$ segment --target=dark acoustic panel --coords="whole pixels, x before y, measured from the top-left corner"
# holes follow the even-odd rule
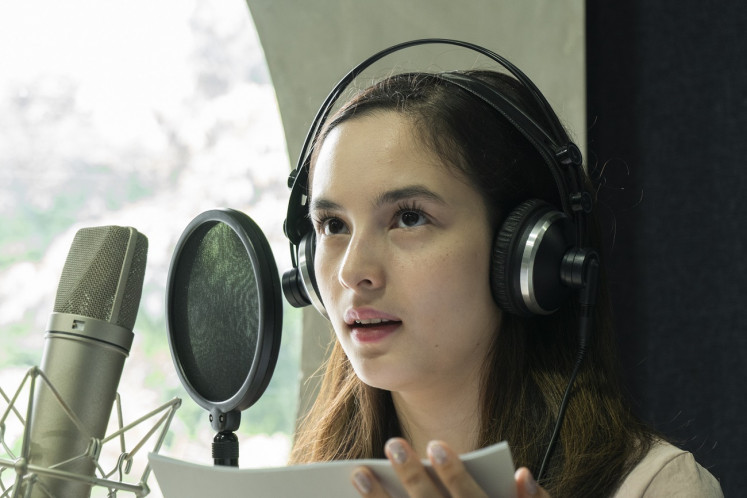
[[[719,478],[726,496],[738,496],[747,485],[747,458],[743,450],[747,437],[743,414],[747,411],[747,256],[747,212],[744,208],[747,189],[747,49],[747,3],[735,0],[712,4],[690,0],[655,2],[632,0],[628,2],[587,2],[587,54],[589,150],[593,170],[601,177],[600,198],[606,223],[616,223],[616,233],[607,232],[607,265],[626,380],[640,415],[680,446],[693,452],[697,460]]]

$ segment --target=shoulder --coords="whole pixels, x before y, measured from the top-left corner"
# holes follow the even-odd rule
[[[625,479],[614,496],[618,498],[670,496],[677,497],[723,497],[719,482],[705,469],[696,462],[692,454],[663,441],[656,441],[648,453],[630,473]]]

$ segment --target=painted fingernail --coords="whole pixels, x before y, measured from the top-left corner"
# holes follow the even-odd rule
[[[437,465],[443,465],[447,463],[448,457],[444,447],[440,443],[436,442],[431,442],[428,447],[428,451],[431,457]]]
[[[389,453],[393,459],[397,464],[403,464],[407,459],[407,454],[403,445],[398,440],[394,440],[387,443],[387,449]]]
[[[369,494],[372,488],[371,480],[365,472],[361,471],[356,471],[353,476],[353,481],[355,486],[359,492],[363,494]]]

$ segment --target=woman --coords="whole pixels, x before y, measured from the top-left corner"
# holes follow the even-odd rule
[[[455,496],[485,496],[460,465],[457,455],[504,440],[509,443],[516,466],[518,496],[579,496],[644,495],[645,486],[664,486],[669,492],[682,482],[699,496],[712,487],[718,497],[718,483],[684,453],[662,443],[631,413],[618,384],[613,338],[603,284],[595,313],[596,328],[588,339],[586,358],[577,376],[557,444],[538,487],[528,469],[539,470],[578,354],[578,300],[567,299],[552,315],[523,317],[503,311],[496,303],[490,280],[494,240],[507,215],[527,198],[561,206],[556,181],[535,147],[514,126],[479,99],[437,75],[409,74],[390,77],[366,90],[342,107],[325,125],[314,146],[308,180],[309,212],[317,239],[314,266],[321,299],[336,334],[317,401],[301,426],[291,456],[292,463],[345,459],[388,457],[411,496],[438,496],[438,487],[420,465],[420,458],[430,458],[439,480]],[[511,77],[493,72],[469,72],[508,98],[542,126],[548,121],[524,87]],[[371,470],[359,467],[351,479],[362,496],[386,496]],[[677,468],[675,474],[660,471],[657,478],[639,477],[640,469]],[[663,452],[673,467],[643,459]],[[587,242],[592,248],[600,245],[592,229]]]

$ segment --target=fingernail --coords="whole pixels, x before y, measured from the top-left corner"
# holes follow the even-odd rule
[[[403,464],[407,459],[407,454],[403,445],[398,440],[394,440],[387,443],[387,449],[389,453],[393,459],[397,464]]]
[[[448,457],[444,447],[440,443],[436,442],[431,442],[428,447],[428,451],[431,457],[437,465],[443,465],[447,463]]]
[[[533,476],[531,472],[528,472],[528,478],[525,482],[525,491],[531,496],[537,495],[538,490],[538,485]]]
[[[366,494],[370,493],[372,486],[371,482],[368,476],[365,472],[361,471],[356,471],[353,476],[354,485],[358,490],[361,494]]]

